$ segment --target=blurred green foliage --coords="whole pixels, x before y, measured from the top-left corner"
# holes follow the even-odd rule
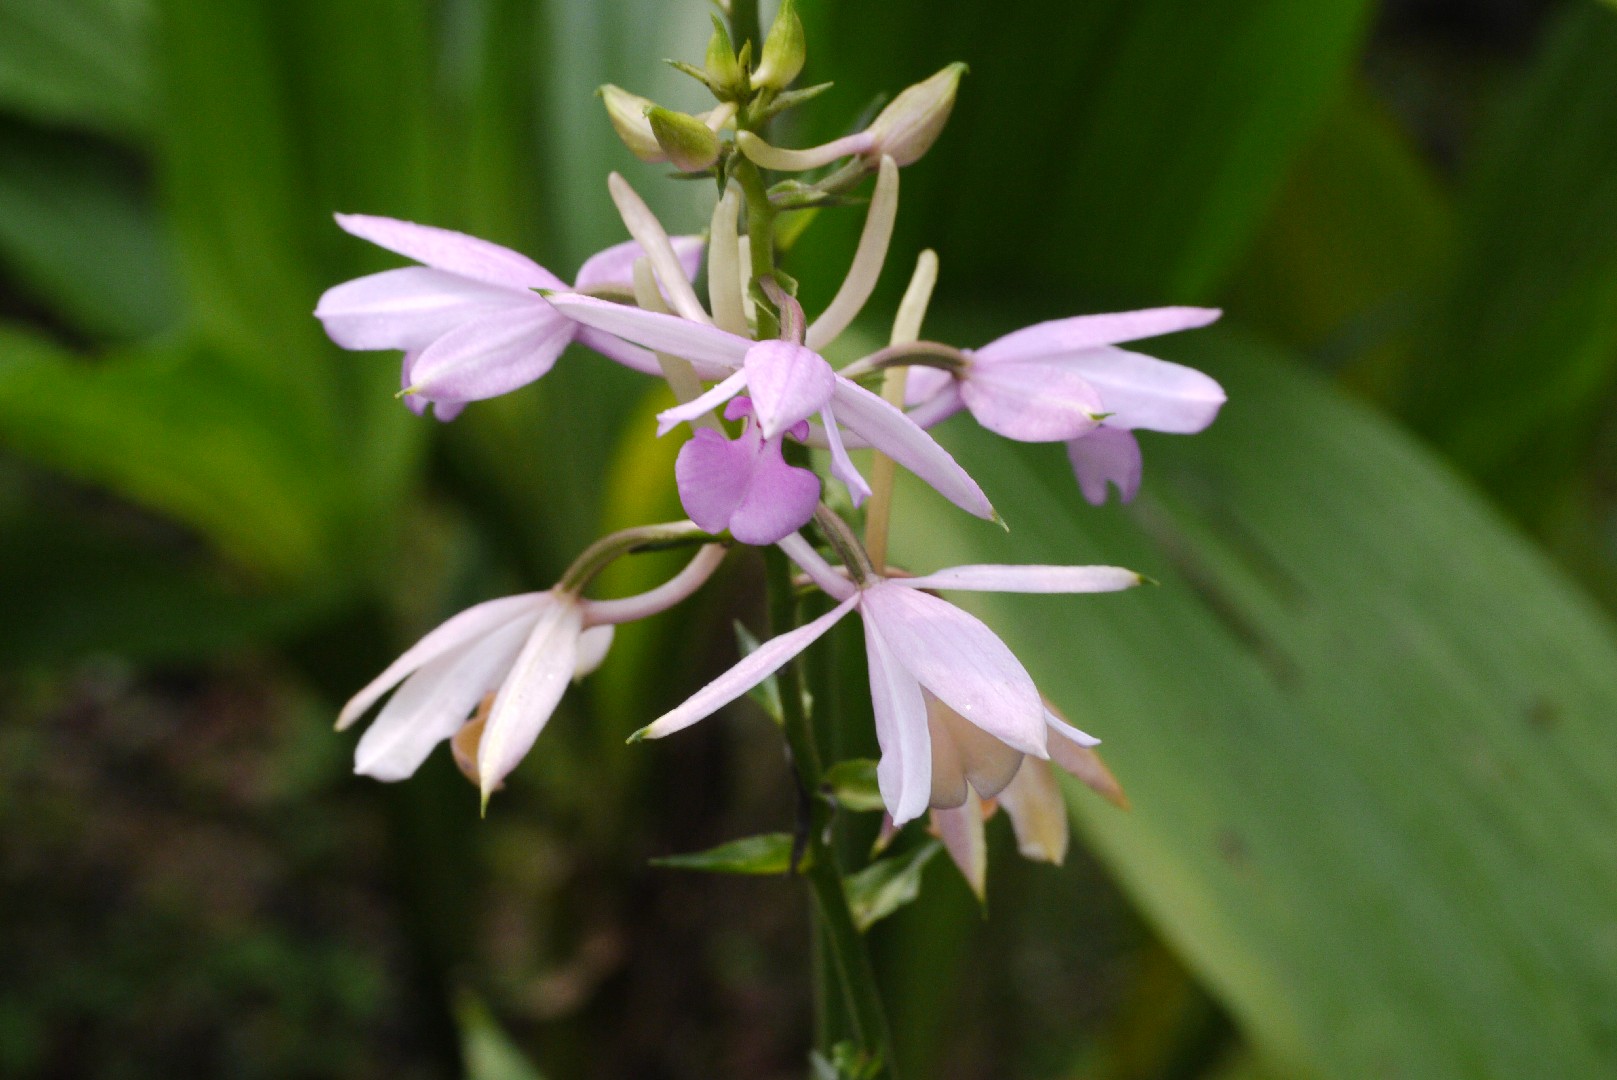
[[[1617,12],[1592,0],[1477,6],[1252,0],[991,4],[803,0],[811,81],[838,84],[792,139],[840,134],[872,100],[959,58],[972,65],[953,124],[928,159],[907,170],[888,301],[922,245],[943,258],[932,335],[973,346],[1024,322],[1114,306],[1223,302],[1227,327],[1163,347],[1226,382],[1232,403],[1206,436],[1148,440],[1144,494],[1132,508],[1085,506],[1054,447],[1013,447],[942,429],[1012,525],[1006,537],[916,493],[905,502],[895,554],[918,568],[978,559],[1127,563],[1162,587],[1081,602],[985,600],[983,610],[1073,719],[1098,733],[1136,808],[1126,815],[1071,791],[1085,852],[1059,873],[1019,864],[996,821],[987,920],[950,866],[920,844],[899,889],[924,888],[871,932],[910,1077],[1606,1077],[1617,1069],[1617,926],[1608,838],[1617,792],[1613,385],[1617,363]],[[541,383],[440,426],[400,407],[393,358],[340,353],[309,315],[322,288],[394,261],[334,229],[333,210],[425,220],[521,247],[565,277],[590,250],[620,239],[602,177],[621,169],[679,231],[702,226],[700,185],[666,184],[618,146],[589,92],[608,80],[689,109],[701,99],[656,59],[700,55],[706,10],[651,0],[7,0],[0,4],[0,598],[0,1074],[471,1075],[622,1076],[803,1075],[808,1042],[806,922],[791,883],[649,870],[645,860],[789,827],[793,808],[772,730],[751,711],[665,744],[624,749],[621,738],[728,660],[758,569],[742,560],[679,614],[625,630],[603,671],[569,700],[488,820],[446,761],[396,789],[353,781],[324,719],[406,642],[469,601],[545,584],[597,531],[671,516],[670,444],[649,434],[658,392],[611,364],[571,356]],[[870,752],[857,686],[858,630],[842,627],[813,675],[844,757]],[[788,264],[812,307],[844,270],[858,214],[814,219]],[[659,569],[629,563],[604,585],[632,592]]]

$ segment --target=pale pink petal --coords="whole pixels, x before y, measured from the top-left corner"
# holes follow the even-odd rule
[[[647,348],[701,363],[717,364],[732,371],[740,366],[748,350],[756,343],[747,338],[695,321],[568,292],[549,294],[546,299],[567,317]]]
[[[1166,307],[1127,312],[1088,315],[1044,322],[1012,332],[975,351],[977,357],[987,362],[1046,359],[1053,356],[1205,326],[1217,320],[1221,314],[1220,310],[1189,307]]]
[[[826,614],[798,628],[770,639],[681,705],[665,714],[639,733],[642,738],[660,738],[688,727],[742,696],[748,690],[776,671],[824,633],[853,607],[859,596],[855,593]]]
[[[579,638],[582,628],[582,616],[578,605],[570,600],[554,599],[543,608],[492,705],[477,751],[478,782],[485,801],[532,747],[572,679],[577,668]]]
[[[1020,852],[1026,858],[1058,865],[1063,862],[1069,843],[1069,826],[1066,807],[1050,763],[1025,758],[1014,779],[997,797],[1010,819]],[[1052,758],[1057,752],[1053,741],[1051,746]]]
[[[738,370],[692,400],[665,410],[657,414],[659,436],[666,434],[680,423],[691,421],[717,408],[740,392],[747,385],[747,372]]]
[[[961,398],[981,425],[1004,437],[1027,442],[1065,441],[1094,430],[1108,405],[1084,377],[1075,371],[1050,364],[1020,363],[974,364],[960,387]]]
[[[793,533],[778,541],[777,545],[820,589],[839,601],[848,599],[857,595],[858,589],[845,575],[834,568],[799,534]]]
[[[1101,744],[1101,740],[1090,735],[1070,724],[1047,707],[1045,713],[1045,723],[1057,737],[1050,740],[1048,744],[1054,758],[1057,745],[1064,740],[1085,748],[1090,748]]]
[[[752,452],[739,440],[729,440],[722,432],[705,428],[696,431],[680,450],[675,462],[675,479],[681,503],[690,519],[707,532],[717,534],[724,532],[747,492],[752,476]]]
[[[661,368],[655,356],[652,352],[590,327],[576,326],[574,338],[577,343],[630,369],[644,374],[661,376]]]
[[[483,696],[495,689],[514,661],[529,630],[528,620],[519,618],[422,666],[404,681],[365,732],[355,749],[355,772],[384,781],[402,780],[413,774],[437,745],[458,732]]]
[[[518,289],[566,289],[565,283],[523,255],[487,241],[449,230],[377,216],[336,214],[336,222],[347,232],[431,267],[486,282]]]
[[[773,438],[792,426],[820,411],[830,399],[836,385],[836,377],[826,360],[806,347],[782,340],[757,342],[745,355],[743,365],[756,416],[765,439]]]
[[[897,657],[874,619],[864,610],[865,638],[876,733],[881,755],[877,769],[878,788],[895,826],[900,826],[927,811],[931,792],[931,747],[921,686]]]
[[[893,653],[924,687],[967,720],[1019,751],[1047,757],[1044,707],[1032,679],[1003,642],[975,617],[939,598],[888,580],[864,589],[862,607],[867,625],[877,625]]]
[[[615,635],[615,626],[602,624],[589,627],[583,630],[579,638],[578,651],[573,677],[574,681],[580,680],[595,672],[605,660]]]
[[[341,711],[337,724],[338,731],[346,728],[387,691],[416,669],[468,643],[493,632],[508,623],[533,616],[544,602],[549,593],[530,593],[487,601],[457,614],[427,634],[352,698]]]
[[[823,429],[830,455],[830,467],[833,477],[843,483],[856,509],[872,494],[871,488],[854,465],[845,447],[839,427],[829,406],[820,412]]]
[[[932,829],[980,902],[986,898],[987,853],[983,806],[977,796],[968,790],[963,792],[961,805],[945,809],[934,807],[931,812]]]
[[[1121,428],[1154,430],[1175,433],[1193,433],[1201,431],[1213,421],[1226,398],[1223,389],[1214,379],[1192,368],[1121,349],[1104,347],[1062,357],[1061,363],[1090,382],[1100,394],[1111,423]]]
[[[914,474],[956,505],[979,517],[991,520],[995,515],[991,505],[977,484],[936,441],[900,411],[879,397],[846,379],[838,378],[833,398],[837,421]]]
[[[941,700],[929,694],[927,698],[927,716],[933,756],[933,780],[931,804],[934,808],[956,806],[966,797],[966,785],[985,798],[993,798],[1011,782],[1023,758],[1023,754],[966,720]]]
[[[953,376],[949,372],[939,368],[923,365],[918,365],[908,368],[905,384],[905,401],[908,406],[914,406],[932,399],[947,390],[954,380]]]
[[[497,313],[467,324],[447,334],[422,351],[410,372],[417,392],[426,398],[460,402],[489,399],[522,387],[547,373],[572,339],[574,325],[542,306]]]
[[[633,287],[633,263],[647,254],[637,241],[630,240],[600,251],[592,256],[581,266],[575,279],[574,290],[584,292],[610,285]],[[694,279],[699,271],[704,244],[703,237],[697,236],[670,236],[670,241],[687,279]]]
[[[323,294],[314,312],[333,341],[343,348],[358,350],[393,349],[422,349],[443,334],[472,319],[498,310],[542,304],[538,296],[423,267],[408,267],[366,276],[334,286]]]
[[[1109,483],[1117,487],[1121,500],[1125,503],[1132,501],[1138,493],[1143,469],[1142,459],[1138,441],[1131,431],[1109,426],[1102,426],[1067,444],[1068,457],[1085,500],[1098,507],[1107,501]]]
[[[1037,593],[1084,593],[1117,591],[1141,584],[1143,579],[1138,573],[1123,568],[1107,566],[1076,566],[980,564],[955,567],[920,576],[893,580],[891,584],[899,587],[921,589]]]

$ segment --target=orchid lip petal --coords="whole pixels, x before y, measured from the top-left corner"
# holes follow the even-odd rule
[[[1109,485],[1115,485],[1122,503],[1129,503],[1137,496],[1141,482],[1143,465],[1139,442],[1130,430],[1104,425],[1067,444],[1068,457],[1081,491],[1087,501],[1094,505],[1104,505],[1107,500]]]
[[[798,628],[770,639],[684,702],[632,736],[631,741],[647,738],[660,738],[688,727],[740,697],[748,690],[776,671],[826,632],[854,606],[858,599],[856,593],[824,615]]]
[[[557,292],[544,296],[550,304],[569,318],[650,349],[690,360],[718,365],[733,371],[740,366],[748,350],[756,343],[747,338],[695,321],[570,292]]]

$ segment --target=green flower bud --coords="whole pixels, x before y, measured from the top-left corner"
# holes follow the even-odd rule
[[[802,70],[806,57],[806,45],[803,25],[796,12],[793,0],[783,0],[763,46],[759,66],[751,79],[755,86],[781,91],[792,82]]]
[[[907,166],[920,158],[934,143],[945,125],[953,107],[959,82],[967,67],[962,63],[954,63],[931,77],[904,90],[883,110],[867,130],[874,140],[873,159],[885,155],[893,157],[898,166]]]
[[[701,120],[694,116],[653,105],[647,112],[645,117],[658,145],[675,167],[685,172],[699,172],[710,168],[719,159],[720,143],[716,134]]]
[[[668,160],[668,155],[661,146],[646,115],[647,111],[655,107],[655,103],[648,99],[628,92],[612,84],[605,84],[597,92],[604,102],[613,128],[627,148],[640,160],[648,162],[660,162]]]
[[[715,30],[708,44],[705,61],[705,81],[714,94],[722,99],[742,97],[746,92],[745,77],[736,55],[732,42],[721,20],[715,16],[713,20]]]

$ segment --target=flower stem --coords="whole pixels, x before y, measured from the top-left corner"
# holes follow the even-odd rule
[[[802,871],[814,901],[818,939],[828,955],[830,965],[842,990],[853,1035],[860,1048],[881,1060],[889,1080],[895,1076],[891,1037],[868,951],[854,922],[831,838],[832,806],[821,792],[823,773],[819,749],[805,703],[801,666],[795,661],[782,668],[778,676],[785,731],[798,783],[810,797],[806,865]],[[778,547],[765,550],[771,636],[793,629],[798,620],[791,564]],[[822,980],[817,1001],[819,1027],[824,1030],[828,988]]]
[[[741,187],[746,203],[746,217],[752,280],[756,281],[772,276],[775,270],[773,235],[775,210],[770,203],[762,175],[754,164],[744,158],[737,157],[732,174]],[[758,307],[758,338],[763,341],[778,336],[779,329],[778,317],[765,305],[761,303]]]

